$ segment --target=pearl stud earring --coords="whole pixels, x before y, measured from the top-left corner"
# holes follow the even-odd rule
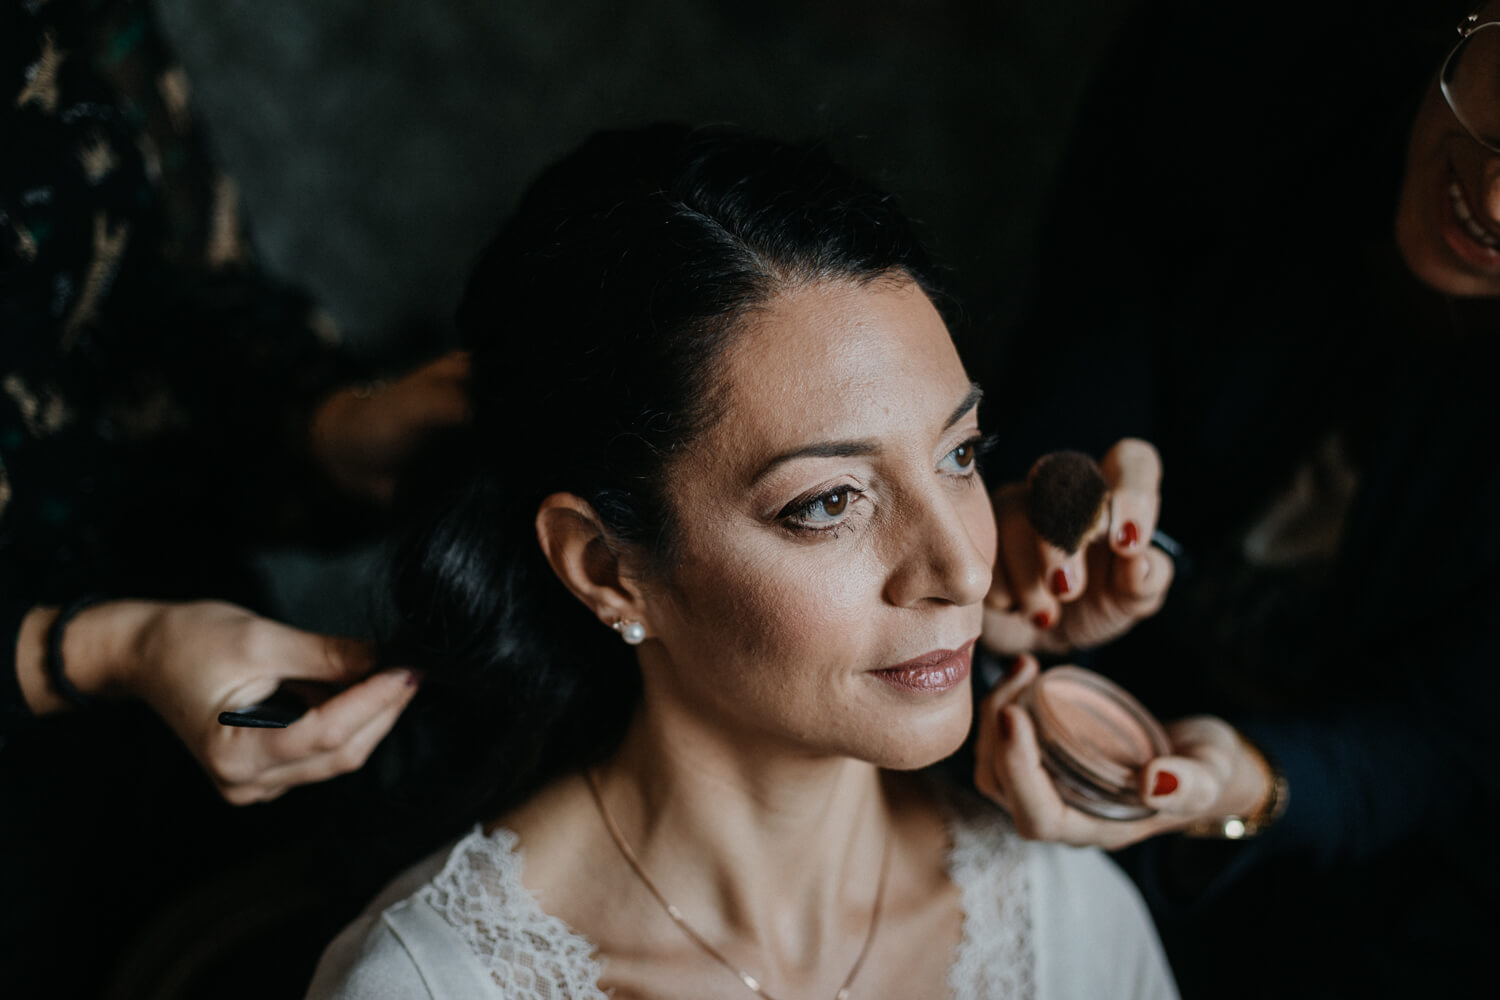
[[[646,629],[642,623],[634,621],[617,620],[612,626],[621,636],[626,643],[633,646],[638,645],[646,639]]]

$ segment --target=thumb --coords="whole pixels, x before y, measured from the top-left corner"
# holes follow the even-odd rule
[[[1222,791],[1222,782],[1212,770],[1199,760],[1180,756],[1164,756],[1151,761],[1141,772],[1141,794],[1146,805],[1162,813],[1188,817],[1196,817],[1209,811],[1219,799]]]

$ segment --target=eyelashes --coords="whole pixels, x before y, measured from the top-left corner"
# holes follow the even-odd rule
[[[777,520],[792,529],[806,531],[820,531],[835,530],[842,525],[846,514],[851,506],[864,498],[864,491],[855,487],[844,485],[792,502],[777,515]]]
[[[849,484],[840,485],[797,498],[776,514],[776,521],[789,530],[802,535],[827,533],[836,538],[840,529],[850,527],[858,507],[868,502],[865,490]],[[975,435],[962,442],[944,456],[938,468],[955,479],[976,481],[983,459],[994,450],[998,440],[997,435]]]

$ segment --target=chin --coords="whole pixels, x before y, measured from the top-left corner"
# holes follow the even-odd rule
[[[973,708],[968,685],[953,692],[953,704],[919,721],[915,719],[904,725],[893,724],[883,728],[887,738],[867,758],[881,768],[899,771],[914,771],[930,766],[954,754],[967,739],[972,720]]]
[[[1452,264],[1443,249],[1425,242],[1401,240],[1398,244],[1402,258],[1408,268],[1420,282],[1439,294],[1456,297],[1491,297],[1500,295],[1500,279],[1474,274]]]

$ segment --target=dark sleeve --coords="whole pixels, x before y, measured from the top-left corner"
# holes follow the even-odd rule
[[[109,0],[91,15],[90,57],[138,132],[137,142],[154,152],[152,259],[136,288],[122,290],[138,300],[128,319],[117,312],[109,319],[126,327],[126,349],[142,383],[159,376],[175,407],[191,419],[174,430],[204,479],[219,484],[212,501],[238,530],[254,535],[311,541],[324,531],[342,536],[352,513],[350,499],[332,493],[308,451],[308,430],[315,407],[334,388],[370,377],[367,365],[342,346],[333,321],[306,290],[262,267],[233,181],[211,157],[210,131],[188,100],[189,85],[150,4],[136,0]],[[148,391],[118,403],[133,418],[162,403]]]
[[[1452,599],[1448,618],[1431,641],[1398,644],[1393,654],[1400,661],[1371,667],[1370,676],[1405,677],[1405,683],[1387,684],[1390,695],[1364,702],[1351,690],[1350,703],[1317,713],[1279,718],[1246,718],[1240,728],[1275,760],[1288,776],[1291,798],[1286,812],[1264,846],[1277,852],[1295,852],[1320,865],[1360,861],[1415,836],[1445,836],[1457,830],[1488,828],[1485,818],[1500,802],[1500,778],[1492,764],[1500,753],[1500,729],[1492,716],[1500,689],[1500,582],[1490,581]]]
[[[1447,839],[1446,849],[1460,856],[1488,857],[1489,847],[1469,842],[1475,832],[1493,828],[1485,819],[1500,797],[1492,765],[1500,743],[1488,706],[1494,705],[1493,665],[1500,654],[1500,620],[1490,620],[1487,634],[1470,648],[1467,662],[1444,664],[1455,673],[1433,685],[1415,680],[1410,700],[1357,704],[1320,713],[1238,720],[1239,727],[1286,775],[1290,795],[1285,814],[1260,837],[1237,843],[1158,837],[1138,844],[1122,856],[1155,911],[1179,919],[1250,883],[1271,864],[1293,859],[1299,871],[1357,871],[1359,865],[1407,844]],[[1451,654],[1452,650],[1433,649],[1434,658]],[[1414,660],[1412,670],[1420,673],[1423,663]]]
[[[260,541],[349,541],[373,523],[328,485],[306,448],[313,408],[331,389],[366,376],[308,294],[261,269],[241,225],[234,185],[212,163],[205,136],[187,101],[187,85],[146,2],[56,0],[47,5],[8,5],[0,20],[0,125],[9,140],[0,173],[0,591],[64,561],[63,547],[77,554],[107,551],[127,518],[142,514],[170,527],[174,519],[216,517],[223,537]],[[62,596],[45,587],[25,596],[53,600]]]
[[[1475,462],[1456,427],[1490,425],[1494,403],[1484,383],[1500,357],[1500,351],[1486,338],[1473,342],[1433,373],[1429,394],[1412,385],[1411,412],[1397,413],[1398,435],[1381,450],[1386,461],[1364,484],[1361,504],[1349,518],[1339,586],[1321,607],[1330,626],[1343,620],[1344,648],[1331,649],[1309,667],[1332,682],[1326,698],[1295,711],[1244,713],[1228,717],[1286,773],[1290,796],[1286,812],[1262,837],[1239,845],[1213,847],[1163,837],[1139,846],[1134,871],[1155,900],[1211,899],[1253,880],[1267,862],[1287,859],[1305,871],[1360,871],[1362,864],[1415,846],[1479,880],[1492,870],[1490,839],[1500,808],[1500,732],[1493,710],[1500,693],[1500,531],[1491,514],[1500,499],[1500,475],[1489,463]],[[1177,893],[1184,867],[1193,870],[1192,892]],[[1457,539],[1463,542],[1463,559],[1447,557]]]

